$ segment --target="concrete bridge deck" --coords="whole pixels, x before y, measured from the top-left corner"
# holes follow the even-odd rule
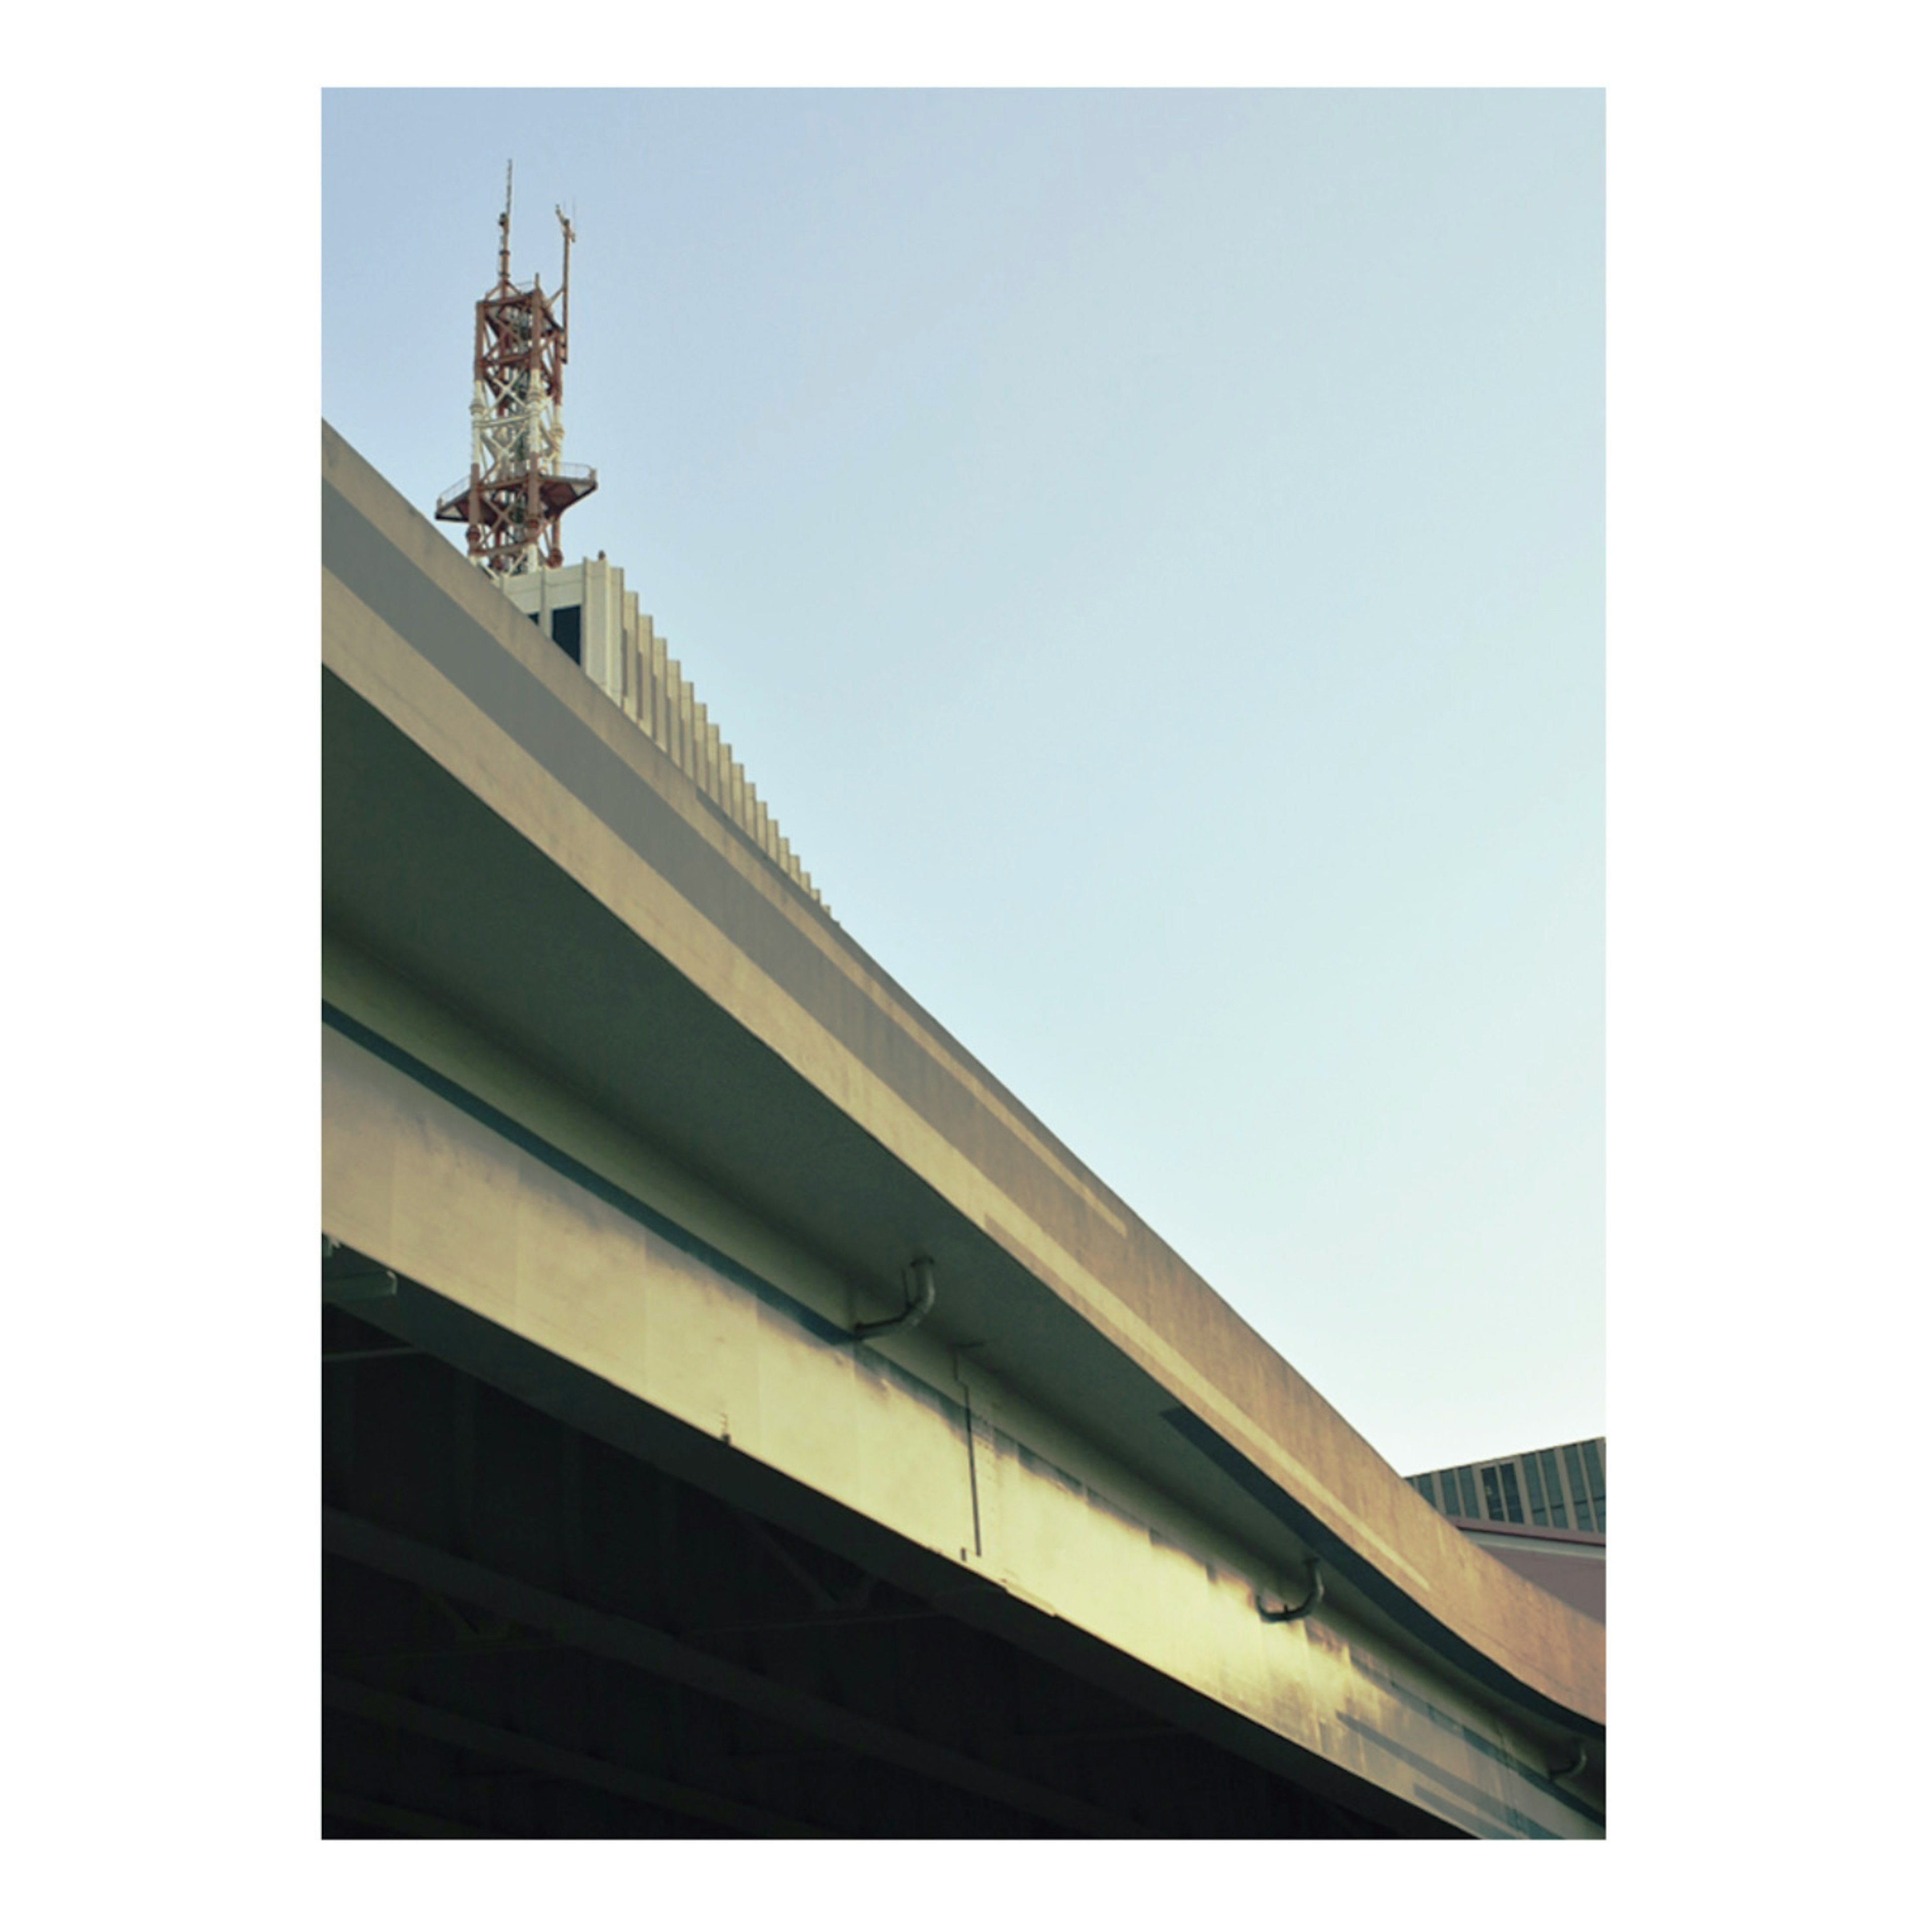
[[[336,436],[323,432],[325,1821],[343,1832],[1600,1835],[1603,1831],[1604,1629],[1467,1543],[1168,1249],[914,1003],[649,739]],[[912,1259],[934,1261],[936,1304],[917,1329],[856,1343],[852,1327],[896,1313]],[[1275,1622],[1262,1610],[1305,1600],[1315,1560],[1324,1594],[1312,1615]]]

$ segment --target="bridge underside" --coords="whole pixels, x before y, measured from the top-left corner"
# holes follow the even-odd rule
[[[994,1630],[970,1622],[1012,1604],[960,1586],[958,1573],[781,1480],[757,1476],[727,1449],[662,1418],[586,1411],[591,1429],[501,1389],[508,1381],[558,1409],[595,1395],[528,1375],[554,1372],[408,1285],[371,1316],[324,1308],[324,1835],[336,1837],[694,1837],[812,1834],[863,1837],[1410,1836],[1454,1831],[1414,1809],[1376,1816],[1294,1774],[1247,1759],[1175,1720],[1158,1682],[1096,1681],[1078,1651],[1033,1651],[1049,1627]],[[494,1385],[414,1341],[454,1353],[483,1346]]]

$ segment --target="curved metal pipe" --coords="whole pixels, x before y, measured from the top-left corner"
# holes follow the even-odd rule
[[[1580,1743],[1576,1747],[1574,1759],[1567,1765],[1558,1766],[1552,1763],[1550,1769],[1550,1778],[1559,1782],[1579,1775],[1587,1764],[1588,1756],[1586,1748]]]
[[[932,1309],[936,1294],[934,1263],[929,1258],[915,1258],[907,1269],[907,1279],[913,1295],[904,1312],[890,1319],[862,1323],[852,1328],[852,1337],[866,1340],[889,1333],[908,1333],[920,1324]]]
[[[1261,1617],[1265,1621],[1276,1623],[1298,1621],[1310,1615],[1320,1606],[1325,1592],[1318,1560],[1311,1557],[1306,1563],[1312,1591],[1300,1606],[1271,1612],[1262,1604],[1260,1595],[1256,1596],[1256,1605]]]

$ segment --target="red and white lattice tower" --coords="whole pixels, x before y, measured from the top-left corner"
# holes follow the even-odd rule
[[[472,460],[468,479],[443,492],[436,503],[436,520],[466,524],[470,559],[498,574],[520,574],[563,565],[558,528],[564,511],[596,489],[595,469],[562,463],[562,388],[567,357],[569,256],[574,230],[559,208],[564,244],[562,285],[555,298],[544,296],[538,278],[521,287],[511,279],[509,247],[510,196],[507,181],[506,206],[499,219],[500,245],[497,283],[476,304]]]

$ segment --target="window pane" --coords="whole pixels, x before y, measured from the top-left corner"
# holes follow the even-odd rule
[[[1562,1448],[1565,1469],[1568,1476],[1570,1489],[1580,1530],[1593,1532],[1598,1530],[1586,1492],[1585,1483],[1576,1445],[1570,1444]]]
[[[1514,1523],[1523,1523],[1523,1513],[1516,1469],[1514,1465],[1505,1462],[1499,1468],[1503,1489],[1504,1502],[1508,1520]]]
[[[1539,1526],[1549,1524],[1542,1484],[1535,1456],[1532,1454],[1525,1456],[1522,1464],[1528,1489],[1532,1522]]]
[[[1605,1531],[1605,1471],[1595,1440],[1583,1442],[1582,1451],[1590,1493],[1594,1504],[1599,1532]]]
[[[1570,1530],[1570,1521],[1566,1511],[1556,1459],[1553,1450],[1544,1450],[1540,1456],[1552,1516],[1550,1523],[1560,1529]]]

